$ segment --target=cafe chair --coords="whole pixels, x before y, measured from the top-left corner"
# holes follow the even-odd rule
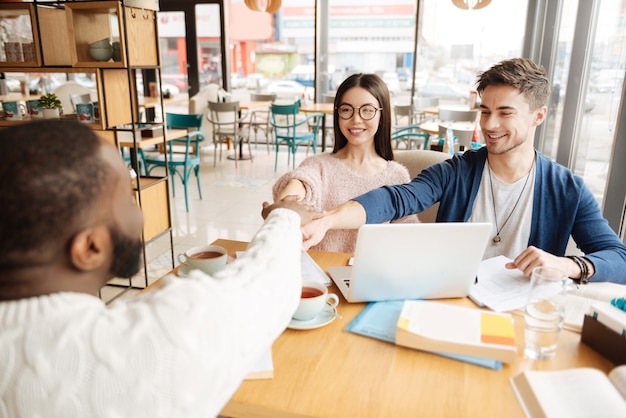
[[[258,142],[257,137],[259,129],[265,134],[268,155],[270,151],[270,140],[272,132],[270,122],[270,113],[269,104],[275,100],[276,96],[275,94],[263,94],[251,93],[250,98],[251,102],[268,102],[268,107],[258,108],[252,109],[250,112],[250,119],[249,123],[250,129],[250,135],[254,130],[255,149]]]
[[[292,168],[295,168],[295,156],[298,146],[305,143],[307,144],[307,156],[309,147],[311,146],[315,155],[316,149],[317,139],[322,119],[325,115],[320,112],[310,113],[304,118],[300,117],[300,102],[296,101],[295,103],[282,105],[274,103],[271,104],[271,124],[274,130],[275,144],[276,148],[275,163],[275,172],[277,168],[279,145],[284,144],[288,145],[288,165],[291,161]]]
[[[241,155],[241,149],[244,142],[247,142],[248,150],[252,161],[252,154],[250,146],[249,124],[242,122],[247,118],[248,112],[242,114],[238,101],[232,102],[209,102],[209,110],[207,114],[207,119],[211,123],[214,148],[214,167],[216,166],[217,158],[217,150],[219,146],[219,156],[221,162],[222,156],[222,147],[224,143],[231,142],[234,148],[235,156],[235,167],[237,167],[237,161]],[[237,154],[237,148],[239,148],[239,157]]]
[[[430,136],[428,133],[421,131],[419,125],[410,125],[393,131],[391,136],[392,144],[395,144],[395,149],[400,149],[400,144],[404,144],[404,149],[409,150],[414,148],[417,149],[423,148],[428,150]]]
[[[474,130],[458,129],[452,128],[453,135],[455,144],[458,144],[460,152],[471,148],[471,143],[474,132]],[[446,139],[447,133],[448,124],[439,124],[439,138]]]
[[[146,154],[142,148],[137,148],[137,164],[138,174],[143,176],[147,175],[146,166],[147,168],[146,158]],[[122,156],[124,160],[127,164],[129,168],[133,168],[134,170],[131,154],[134,150],[123,147],[120,150]]]
[[[452,157],[451,155],[443,152],[428,150],[409,150],[403,151],[394,152],[394,160],[403,165],[408,169],[410,177],[413,178],[417,176],[422,170],[432,165],[446,160]],[[418,217],[421,222],[435,222],[437,213],[439,206],[438,202],[429,208],[419,213]]]
[[[200,180],[200,143],[205,140],[204,134],[200,131],[203,118],[203,114],[182,114],[166,113],[166,129],[185,129],[189,131],[185,137],[170,140],[167,144],[166,154],[161,153],[151,154],[146,154],[145,158],[148,176],[154,167],[166,167],[172,178],[171,184],[172,190],[172,195],[175,196],[175,176],[178,175],[183,185],[185,197],[186,212],[189,212],[188,195],[188,184],[192,170],[194,172],[197,182],[199,198],[202,199],[201,185]]]
[[[413,125],[414,121],[414,114],[413,109],[411,105],[394,105],[393,108],[394,120],[393,129],[398,129],[412,125]]]
[[[452,109],[440,108],[438,117],[440,121],[449,122],[474,122],[477,120],[478,110],[462,110]]]
[[[419,123],[423,122],[428,119],[433,119],[437,116],[435,114],[431,114],[431,117],[427,116],[425,110],[428,108],[438,108],[439,104],[439,98],[433,97],[415,97],[414,100],[414,110],[415,122]]]

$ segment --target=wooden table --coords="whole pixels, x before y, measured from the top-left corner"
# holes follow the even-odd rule
[[[134,132],[128,132],[130,138],[126,139],[121,139],[118,141],[119,147],[126,147],[130,149],[130,153],[131,167],[139,174],[138,155],[138,149],[156,145],[160,145],[160,151],[164,152],[162,145],[164,140],[167,142],[172,140],[185,137],[187,135],[188,131],[184,129],[170,129],[165,131],[165,139],[162,135],[151,137],[139,137],[134,142],[131,135],[141,135],[140,131]]]
[[[419,129],[429,134],[434,135],[439,135],[439,124],[450,125],[454,130],[474,131],[476,125],[471,122],[444,122],[436,120],[430,120],[419,124]]]
[[[334,111],[334,103],[312,103],[308,104],[302,104],[299,111],[306,113],[323,113],[325,116],[322,120],[322,124],[321,128],[322,132],[322,142],[321,144],[322,150],[320,151],[324,152],[326,146],[326,115],[333,115]]]
[[[304,331],[286,329],[273,345],[274,379],[244,381],[220,414],[229,417],[412,417],[417,416],[524,417],[508,379],[526,369],[547,370],[577,367],[594,367],[606,372],[616,366],[582,343],[579,334],[563,330],[555,359],[546,361],[533,361],[523,357],[524,337],[523,316],[515,315],[518,355],[515,362],[498,371],[395,345],[344,331],[345,326],[367,305],[362,303],[347,304],[336,287],[332,284],[330,291],[339,295],[340,303],[337,311],[344,316],[321,328]],[[350,255],[312,250],[308,252],[324,270],[329,266],[346,264]],[[247,243],[220,239],[213,243],[226,247],[232,257],[236,251],[245,249]],[[467,298],[445,300],[456,305],[475,307]],[[147,289],[159,286],[158,281]]]

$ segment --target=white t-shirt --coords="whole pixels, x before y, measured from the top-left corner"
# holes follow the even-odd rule
[[[501,181],[490,169],[486,160],[481,182],[473,207],[469,222],[488,222],[493,225],[491,237],[487,244],[483,259],[494,257],[500,255],[513,259],[528,247],[532,217],[533,195],[535,179],[536,164],[533,165],[528,175],[511,184]],[[499,232],[500,242],[496,243],[492,240]]]

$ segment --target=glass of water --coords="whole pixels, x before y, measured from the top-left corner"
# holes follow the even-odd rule
[[[555,357],[559,335],[564,322],[565,308],[564,302],[567,277],[566,273],[558,269],[549,267],[535,267],[532,272],[529,295],[525,309],[525,355],[534,360],[550,359]]]

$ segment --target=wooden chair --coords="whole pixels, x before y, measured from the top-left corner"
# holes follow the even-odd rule
[[[295,155],[299,144],[307,143],[307,156],[308,154],[308,147],[312,146],[314,155],[316,152],[316,146],[318,134],[322,119],[325,114],[316,112],[308,114],[306,118],[300,118],[300,101],[290,104],[281,105],[274,103],[271,104],[271,124],[274,130],[275,144],[276,148],[275,165],[276,172],[279,147],[280,143],[288,145],[288,164],[291,161],[292,167],[295,168]],[[312,126],[308,122],[314,122]]]
[[[256,148],[258,131],[261,130],[265,134],[267,150],[269,155],[270,149],[270,138],[272,132],[270,122],[270,110],[268,106],[267,108],[252,109],[250,112],[250,118],[249,123],[250,133],[254,131],[255,148]],[[250,100],[253,102],[272,102],[276,99],[276,94],[264,94],[250,93]]]
[[[197,182],[198,189],[200,200],[202,197],[200,178],[200,142],[204,141],[205,137],[200,130],[202,124],[203,114],[182,114],[166,113],[166,125],[167,129],[187,129],[188,133],[184,138],[174,139],[168,142],[166,154],[146,154],[145,158],[146,164],[146,171],[149,176],[152,169],[156,167],[166,167],[172,178],[171,186],[172,188],[172,195],[175,196],[175,176],[178,175],[182,182],[184,189],[186,210],[189,211],[188,198],[188,182],[192,171],[194,172]],[[175,145],[183,145],[184,152],[174,152]]]
[[[213,128],[214,158],[214,166],[216,165],[217,157],[217,149],[219,145],[220,158],[220,162],[222,157],[222,145],[230,139],[235,149],[235,165],[237,168],[237,147],[242,146],[243,142],[247,142],[250,158],[252,161],[252,154],[250,146],[249,124],[247,129],[242,121],[247,117],[247,113],[243,114],[239,106],[239,101],[234,102],[209,102],[209,110],[207,117]]]
[[[441,108],[439,110],[439,120],[446,122],[475,122],[478,114],[478,110],[461,110]]]

